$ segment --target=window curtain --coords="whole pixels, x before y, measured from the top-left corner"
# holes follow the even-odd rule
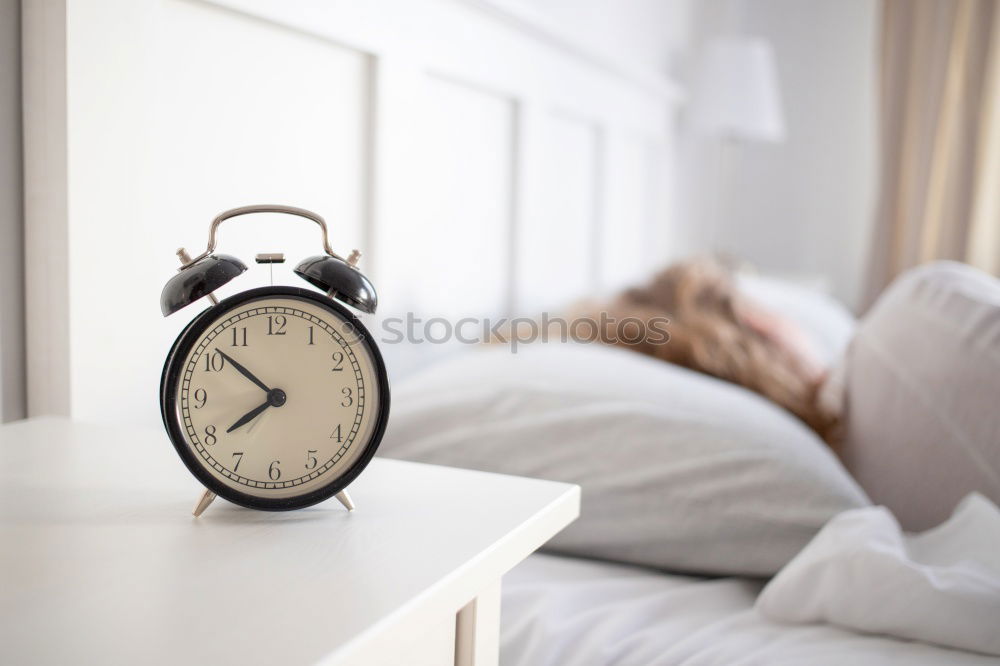
[[[1000,272],[1000,76],[1000,4],[995,0],[883,0],[880,86],[881,192],[872,247],[866,302],[870,304],[898,272],[934,259],[952,259],[972,263],[995,274]]]

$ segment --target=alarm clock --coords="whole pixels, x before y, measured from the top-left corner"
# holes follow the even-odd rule
[[[160,405],[163,424],[182,462],[206,489],[192,511],[198,517],[218,495],[242,507],[272,511],[290,510],[310,506],[334,496],[350,511],[355,507],[346,489],[372,459],[386,427],[390,403],[389,384],[383,360],[372,336],[351,310],[375,313],[378,298],[372,283],[358,270],[358,250],[344,258],[332,252],[325,220],[311,211],[284,205],[252,205],[224,211],[211,222],[207,249],[192,260],[183,248],[177,251],[183,265],[161,290],[162,315],[168,316],[205,297],[211,303],[182,330],[168,353],[161,376]],[[246,271],[248,266],[233,256],[215,253],[217,229],[224,220],[255,213],[281,213],[310,220],[320,226],[324,253],[301,261],[293,272],[320,291],[294,286],[270,286],[250,289],[219,301],[212,293]],[[282,263],[283,254],[258,254],[257,263]]]

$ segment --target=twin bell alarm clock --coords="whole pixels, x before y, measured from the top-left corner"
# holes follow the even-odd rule
[[[375,453],[385,429],[390,407],[389,385],[383,359],[372,337],[351,309],[374,314],[378,302],[374,286],[355,266],[360,255],[355,249],[345,260],[331,250],[326,222],[315,213],[288,205],[253,205],[222,212],[211,222],[207,249],[192,260],[181,248],[182,267],[163,287],[160,304],[163,316],[169,316],[205,297],[211,302],[182,331],[168,353],[161,377],[160,404],[163,423],[180,458],[206,490],[193,510],[198,517],[218,495],[243,507],[273,511],[303,508],[335,496],[349,510],[355,508],[345,488],[361,473]],[[219,301],[212,293],[248,269],[237,257],[215,253],[217,229],[226,220],[254,213],[280,213],[311,220],[321,228],[323,253],[302,260],[293,271],[316,290],[293,286],[271,286],[249,289]],[[280,263],[285,259],[279,254],[260,254],[257,263]]]

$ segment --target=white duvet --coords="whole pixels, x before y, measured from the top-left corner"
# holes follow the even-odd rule
[[[946,523],[919,535],[906,534],[884,506],[847,511],[832,519],[809,544],[768,583],[738,578],[709,579],[672,575],[618,565],[537,555],[505,577],[502,613],[502,663],[512,666],[698,665],[703,664],[1000,664],[1000,510],[989,500],[975,493],[965,499]]]
[[[774,577],[761,594],[755,607],[765,616],[774,620],[799,623],[824,622],[855,630],[926,641],[1000,656],[1000,512],[989,499],[972,493],[959,506],[949,520],[935,528],[916,535],[905,534],[892,514],[882,506],[847,511],[832,519],[808,545]]]
[[[826,624],[789,625],[770,621],[753,608],[763,582],[740,578],[709,579],[666,574],[620,565],[546,555],[534,555],[504,577],[501,625],[501,664],[505,666],[614,666],[797,665],[839,666],[843,665],[974,666],[997,665],[1000,661],[994,657],[883,636],[864,634]]]
[[[501,662],[508,666],[646,666],[727,664],[908,664],[927,665],[1000,664],[1000,509],[984,496],[970,494],[944,524],[919,534],[906,534],[884,506],[849,510],[831,519],[806,547],[768,583],[740,578],[695,578],[605,563],[535,555],[504,578]]]

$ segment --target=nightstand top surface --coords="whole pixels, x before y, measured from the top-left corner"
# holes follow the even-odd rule
[[[295,512],[267,513],[238,508],[219,498],[199,519],[190,514],[201,488],[182,465],[163,431],[78,424],[58,419],[41,419],[0,426],[0,662],[66,663],[84,660],[105,663],[309,663],[347,655],[408,614],[457,609],[571,522],[579,510],[579,488],[571,485],[376,458],[349,489],[358,509],[349,514],[334,500]]]

